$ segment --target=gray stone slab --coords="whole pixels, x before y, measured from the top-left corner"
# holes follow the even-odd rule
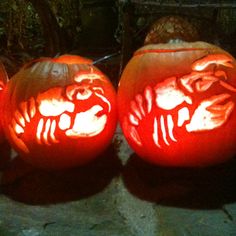
[[[151,165],[143,161],[132,152],[121,133],[118,129],[113,144],[100,158],[90,164],[69,170],[54,172],[38,170],[27,165],[17,157],[7,159],[7,146],[1,145],[5,157],[1,160],[0,225],[0,236],[8,236],[104,236],[182,236],[186,235],[207,236],[236,236],[236,193],[235,189],[236,179],[236,160],[217,166],[201,169],[165,168]]]

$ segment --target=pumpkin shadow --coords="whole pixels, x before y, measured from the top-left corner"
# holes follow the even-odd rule
[[[121,168],[121,164],[115,153],[114,149],[111,145],[104,153],[95,160],[85,165],[70,169],[59,171],[48,171],[37,169],[25,163],[17,156],[8,168],[3,173],[1,179],[1,193],[16,201],[22,202],[31,205],[44,205],[79,200],[90,196],[102,191],[111,181],[116,175],[119,175]]]
[[[123,171],[123,178],[126,188],[134,195],[139,198],[147,201],[154,202],[160,205],[194,209],[212,209],[221,208],[226,204],[236,202],[236,190],[235,186],[236,180],[236,158],[226,163],[215,166],[202,168],[171,168],[155,166],[145,162],[134,154],[129,160]]]

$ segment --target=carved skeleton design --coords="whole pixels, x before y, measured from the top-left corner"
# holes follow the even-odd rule
[[[43,144],[50,145],[54,143],[58,143],[61,141],[56,137],[55,133],[58,128],[65,133],[68,138],[75,139],[81,137],[92,137],[102,132],[107,121],[107,115],[111,110],[111,104],[104,95],[104,89],[101,87],[97,87],[92,84],[95,80],[104,80],[101,76],[94,73],[87,75],[83,74],[79,75],[75,78],[76,84],[69,85],[65,88],[60,87],[52,88],[38,95],[35,100],[32,96],[27,102],[22,102],[18,110],[16,110],[10,126],[12,135],[19,137],[24,133],[26,127],[36,115],[38,111],[41,116],[37,124],[36,139],[39,144]],[[78,111],[76,108],[76,104],[87,101],[92,95],[102,101],[103,106],[98,104],[92,106],[88,109],[84,111]],[[27,152],[29,151],[27,145],[20,139],[18,144],[20,148]],[[86,83],[81,83],[87,80],[89,81]]]
[[[184,104],[192,106],[193,102],[193,98],[190,96],[195,92],[206,92],[214,83],[219,82],[220,85],[232,92],[236,92],[236,88],[226,82],[227,78],[226,72],[218,69],[219,65],[231,68],[233,67],[232,58],[223,54],[215,54],[213,55],[208,55],[196,61],[192,64],[192,72],[179,78],[173,77],[168,78],[158,84],[153,88],[149,86],[145,87],[143,94],[137,94],[130,104],[130,111],[125,117],[123,123],[123,127],[126,133],[137,145],[142,146],[143,144],[138,131],[138,128],[144,118],[149,114],[150,114],[154,106],[163,110],[166,115],[154,115],[152,137],[153,141],[158,148],[163,148],[163,145],[170,145],[170,142],[177,142],[177,139],[174,134],[175,127],[185,127],[187,132],[198,132],[216,129],[226,123],[234,108],[234,102],[231,101],[225,102],[232,96],[228,93],[224,93],[212,96],[200,102],[191,117],[189,109]],[[178,114],[177,125],[174,120],[172,114],[167,112],[172,110],[177,109]],[[210,70],[205,70],[212,64],[214,68]],[[179,108],[178,110],[178,105],[183,105]],[[225,105],[221,103],[226,102]]]

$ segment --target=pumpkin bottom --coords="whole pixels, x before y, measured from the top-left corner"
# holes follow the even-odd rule
[[[216,151],[208,153],[208,152],[204,153],[200,152],[200,153],[191,152],[189,153],[183,152],[176,155],[174,155],[170,153],[156,153],[155,155],[151,155],[142,152],[136,151],[136,154],[145,161],[149,162],[149,163],[167,167],[204,167],[211,166],[223,163],[233,158],[234,156],[231,151],[225,152],[227,151]]]
[[[66,169],[78,166],[83,165],[95,159],[101,154],[105,151],[105,150],[109,144],[106,144],[101,147],[96,147],[98,146],[91,148],[83,148],[81,147],[75,150],[75,149],[69,151],[65,151],[59,150],[61,148],[55,148],[54,150],[50,149],[50,150],[45,149],[41,150],[38,153],[34,152],[29,153],[31,154],[20,153],[20,158],[21,158],[26,162],[30,164],[35,167],[43,169],[54,170]]]
[[[44,169],[55,170],[65,169],[78,166],[83,165],[93,160],[103,153],[108,146],[111,142],[116,127],[110,127],[109,131],[108,129],[104,130],[104,132],[96,136],[91,138],[87,137],[70,140],[66,139],[59,142],[60,143],[45,145],[47,144],[39,144],[34,141],[28,142],[28,152],[24,151],[17,146],[17,142],[13,142],[16,140],[10,140],[13,148],[18,152],[20,157],[26,162],[38,168]]]
[[[155,164],[164,166],[187,167],[208,166],[218,164],[226,161],[232,158],[236,153],[236,131],[231,128],[236,126],[236,118],[232,116],[228,123],[224,124],[222,127],[204,131],[193,132],[189,132],[186,130],[186,126],[180,127],[175,126],[172,130],[163,122],[158,123],[156,118],[150,112],[150,116],[145,118],[139,126],[133,126],[124,118],[121,123],[123,132],[129,144],[136,154],[147,161]],[[173,120],[176,121],[175,117]]]
[[[227,134],[222,141],[216,133],[210,138],[209,133],[201,134],[188,135],[182,136],[181,140],[178,140],[178,142],[174,142],[161,148],[157,147],[153,142],[153,141],[147,138],[143,138],[143,147],[138,146],[128,139],[129,144],[137,154],[139,156],[146,161],[158,165],[162,166],[185,167],[204,167],[219,164],[227,161],[233,158],[236,153],[236,148],[234,140],[230,134],[227,139]]]

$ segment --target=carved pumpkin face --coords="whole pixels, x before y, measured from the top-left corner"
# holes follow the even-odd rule
[[[104,150],[111,141],[116,125],[116,96],[112,85],[106,77],[98,69],[91,65],[91,61],[77,56],[68,56],[65,55],[55,59],[40,59],[22,68],[16,75],[12,77],[8,84],[4,94],[5,103],[4,108],[5,113],[4,118],[4,127],[8,137],[13,146],[22,156],[27,161],[39,167],[50,168],[65,168],[84,163],[92,159]]]
[[[128,142],[137,154],[146,160],[160,165],[175,166],[204,166],[222,162],[230,158],[235,153],[236,133],[235,127],[236,123],[236,68],[235,59],[228,53],[216,46],[202,42],[193,43],[161,44],[145,46],[137,51],[127,65],[122,75],[118,90],[118,99],[119,119],[125,136]]]

